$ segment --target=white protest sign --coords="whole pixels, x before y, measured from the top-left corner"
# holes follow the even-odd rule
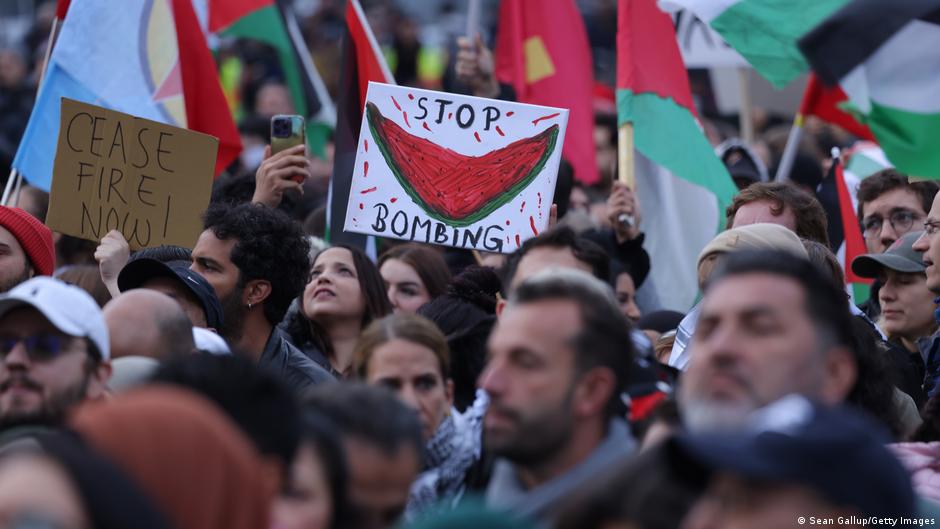
[[[346,231],[491,252],[509,253],[547,227],[569,110],[374,83],[369,84],[344,227]]]
[[[740,54],[724,41],[722,37],[705,22],[694,15],[691,11],[681,10],[673,15],[678,45],[687,68],[738,67],[749,67],[748,63]]]

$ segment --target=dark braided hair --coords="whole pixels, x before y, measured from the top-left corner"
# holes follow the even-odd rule
[[[486,342],[496,318],[495,311],[497,296],[501,285],[499,277],[493,269],[486,267],[470,266],[453,279],[446,294],[435,299],[419,308],[418,313],[433,322],[446,337],[450,349],[451,375],[455,388],[454,404],[461,412],[472,403],[475,397],[476,381],[485,366]]]

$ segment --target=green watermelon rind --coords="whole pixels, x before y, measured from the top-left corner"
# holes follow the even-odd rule
[[[478,221],[504,205],[526,188],[542,170],[554,151],[558,136],[559,128],[557,124],[549,128],[549,137],[544,151],[532,169],[518,182],[505,191],[496,195],[484,204],[482,208],[461,218],[454,218],[432,207],[423,200],[394,160],[388,147],[384,136],[380,133],[377,121],[385,119],[373,103],[368,103],[366,109],[367,119],[371,133],[388,166],[410,198],[424,210],[428,215],[437,220],[456,227],[466,227]]]

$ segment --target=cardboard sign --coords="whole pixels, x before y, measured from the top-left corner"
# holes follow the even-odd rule
[[[344,229],[352,232],[493,252],[509,253],[547,227],[568,116],[567,110],[374,83],[370,83],[364,112]]]
[[[64,98],[61,105],[61,123],[55,159],[47,225],[55,231],[99,242],[112,228],[121,231],[132,249],[168,244],[192,248],[202,230],[201,215],[208,205],[218,144],[214,137]]]

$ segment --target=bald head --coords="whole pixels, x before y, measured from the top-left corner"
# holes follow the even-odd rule
[[[192,332],[192,324],[177,302],[168,296],[153,290],[145,289],[133,289],[109,301],[103,310],[111,341],[112,359],[127,356],[144,356],[163,361],[190,353],[195,349]]]

